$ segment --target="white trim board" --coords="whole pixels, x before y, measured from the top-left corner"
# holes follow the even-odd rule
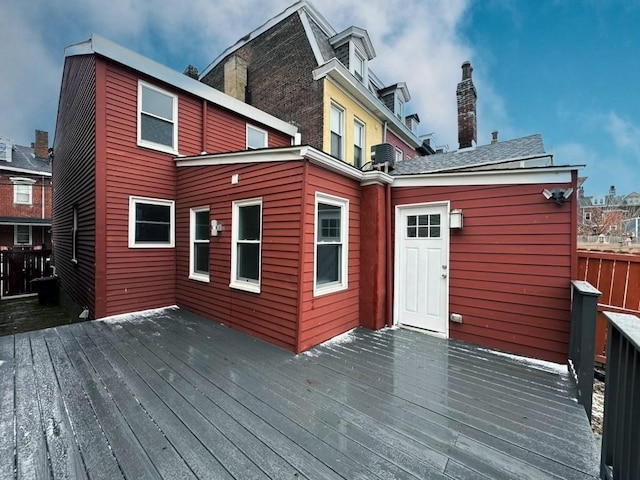
[[[440,173],[416,175],[408,175],[395,177],[391,187],[397,188],[406,187],[435,186],[486,185],[531,184],[568,183],[572,181],[572,171],[577,170],[577,167],[555,167],[549,168],[543,167],[539,169],[518,169],[498,171],[486,171],[455,173]]]

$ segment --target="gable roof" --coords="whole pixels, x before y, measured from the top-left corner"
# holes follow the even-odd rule
[[[488,165],[505,164],[512,162],[536,159],[549,159],[549,163],[552,163],[552,155],[545,153],[541,134],[535,134],[530,136],[504,141],[482,146],[450,152],[433,154],[428,156],[421,156],[395,163],[394,176],[418,174],[483,167]]]
[[[0,161],[0,170],[22,173],[27,173],[46,176],[51,176],[52,167],[51,162],[48,158],[44,158],[36,157],[34,153],[34,148],[23,146],[12,144],[12,162]]]
[[[145,57],[97,35],[93,34],[89,40],[65,48],[65,57],[80,55],[96,54],[138,71],[174,87],[244,116],[255,121],[291,136],[295,135],[299,131],[296,127],[265,112],[232,97],[201,82]]]

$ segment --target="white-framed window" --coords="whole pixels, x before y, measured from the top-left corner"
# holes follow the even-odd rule
[[[233,201],[232,219],[231,279],[230,287],[244,290],[255,293],[260,293],[261,255],[262,220],[262,198]]]
[[[339,159],[344,159],[344,109],[333,103],[330,105],[330,118],[331,140],[331,145],[330,147],[331,155]]]
[[[394,95],[394,112],[397,118],[398,118],[403,121],[404,115],[404,102],[400,96],[400,92],[396,91]]]
[[[589,211],[585,211],[584,214],[584,220],[587,221],[591,221],[592,219],[592,213]]]
[[[138,86],[138,145],[170,153],[177,153],[178,149],[178,97],[145,82],[139,81]]]
[[[358,168],[362,167],[364,158],[363,153],[364,149],[365,129],[365,124],[356,119],[355,118],[354,123],[354,166]]]
[[[210,223],[209,207],[200,207],[190,209],[190,261],[189,278],[200,281],[208,282],[209,281]]]
[[[29,178],[13,177],[9,177],[14,186],[14,204],[19,204],[32,205],[32,195],[33,185],[35,184],[36,180]]]
[[[322,295],[346,289],[348,285],[348,232],[349,200],[317,192],[315,198],[315,242],[314,269],[315,273],[314,282],[314,295]]]
[[[78,211],[77,206],[74,205],[72,211],[72,256],[71,260],[74,264],[78,262],[77,258],[78,236]]]
[[[396,147],[395,150],[395,162],[398,162],[403,160],[403,154],[402,150]]]
[[[32,245],[32,227],[29,225],[15,225],[14,232],[14,245]]]
[[[153,198],[130,196],[129,203],[129,248],[172,248],[175,244],[175,202],[171,200]]]
[[[264,130],[247,124],[246,131],[246,149],[255,149],[266,148],[268,145],[268,132]]]
[[[364,56],[358,49],[354,47],[353,51],[352,60],[353,64],[352,68],[352,72],[357,79],[362,82],[364,81],[365,77],[366,62]]]

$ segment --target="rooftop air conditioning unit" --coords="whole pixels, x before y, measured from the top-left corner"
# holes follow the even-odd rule
[[[371,160],[375,168],[379,169],[386,166],[389,170],[393,169],[395,161],[395,147],[388,143],[381,143],[383,144],[378,144],[371,147]]]

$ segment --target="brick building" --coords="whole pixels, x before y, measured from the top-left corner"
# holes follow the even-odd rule
[[[34,143],[29,147],[17,145],[7,138],[0,137],[0,250],[20,250],[38,248],[51,249],[52,190],[51,175],[51,158],[49,149],[47,132],[36,130]]]

